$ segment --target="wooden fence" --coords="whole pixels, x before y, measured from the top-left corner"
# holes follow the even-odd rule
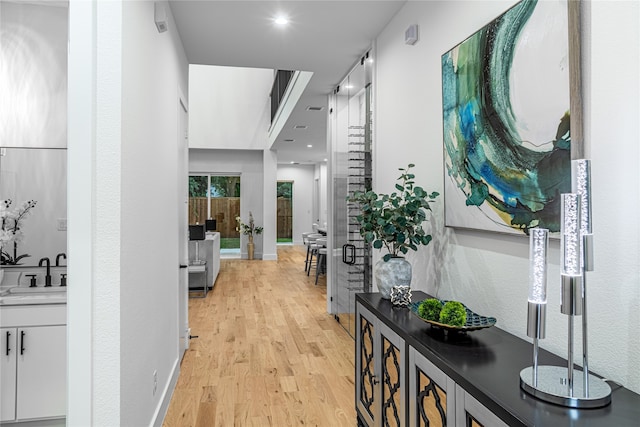
[[[236,230],[237,223],[235,218],[240,214],[240,199],[236,197],[211,198],[211,218],[216,220],[217,231],[220,232],[222,238],[236,238],[240,235]],[[291,199],[277,198],[277,238],[292,238],[292,206]],[[207,197],[189,197],[189,224],[194,224],[197,222],[203,225],[207,217]],[[248,218],[243,218],[244,221],[248,221]]]
[[[216,231],[220,232],[221,238],[235,238],[239,237],[239,233],[236,229],[237,225],[236,218],[240,212],[240,198],[236,197],[227,197],[223,198],[211,198],[211,218],[216,220]],[[189,197],[189,223],[192,224],[198,223],[203,224],[207,218],[207,197]]]
[[[282,239],[292,238],[292,203],[291,199],[285,198],[277,198],[277,238]]]

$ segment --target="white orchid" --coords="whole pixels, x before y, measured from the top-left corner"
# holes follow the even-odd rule
[[[34,200],[29,200],[24,202],[18,207],[11,209],[10,208],[13,203],[11,199],[7,199],[0,202],[0,256],[2,264],[17,265],[21,259],[30,256],[29,254],[17,255],[17,243],[21,242],[24,236],[20,226],[22,220],[28,216],[32,208],[38,203]],[[4,250],[5,247],[13,242],[13,257],[8,250]]]

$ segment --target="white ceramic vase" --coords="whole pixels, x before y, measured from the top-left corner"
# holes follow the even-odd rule
[[[392,286],[411,286],[412,268],[410,263],[405,258],[399,257],[394,257],[385,262],[382,258],[375,264],[374,273],[379,292],[383,298],[390,299],[391,293]]]

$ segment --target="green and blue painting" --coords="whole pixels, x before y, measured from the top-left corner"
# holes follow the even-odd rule
[[[530,228],[541,227],[557,233],[560,229],[560,195],[571,191],[570,165],[569,84],[567,9],[566,0],[537,1],[523,0],[442,56],[443,106],[443,127],[445,166],[445,219],[448,226],[527,234]]]

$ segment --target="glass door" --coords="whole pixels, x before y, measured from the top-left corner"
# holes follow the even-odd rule
[[[189,175],[189,224],[207,224],[207,231],[216,231],[220,233],[221,241],[221,254],[225,256],[240,256],[240,236],[237,226],[236,218],[240,215],[240,201],[241,181],[240,176],[222,176],[210,174]],[[212,220],[208,225],[206,220]]]
[[[210,218],[216,220],[216,230],[220,232],[221,242],[221,256],[232,257],[240,257],[240,235],[236,218],[240,216],[240,205],[241,179],[239,175],[233,176],[228,176],[210,175]]]
[[[332,116],[332,174],[333,219],[332,299],[332,312],[344,328],[353,336],[355,328],[355,294],[361,292],[369,292],[371,285],[371,261],[370,246],[365,244],[359,233],[359,227],[355,219],[359,210],[357,206],[346,200],[356,191],[365,191],[371,189],[372,96],[371,87],[371,59],[368,52],[334,91],[332,102],[334,110]]]
[[[293,181],[277,181],[277,244],[289,244],[293,243],[293,235],[292,230],[293,226],[292,222],[293,218],[293,201],[292,197],[293,193]]]

